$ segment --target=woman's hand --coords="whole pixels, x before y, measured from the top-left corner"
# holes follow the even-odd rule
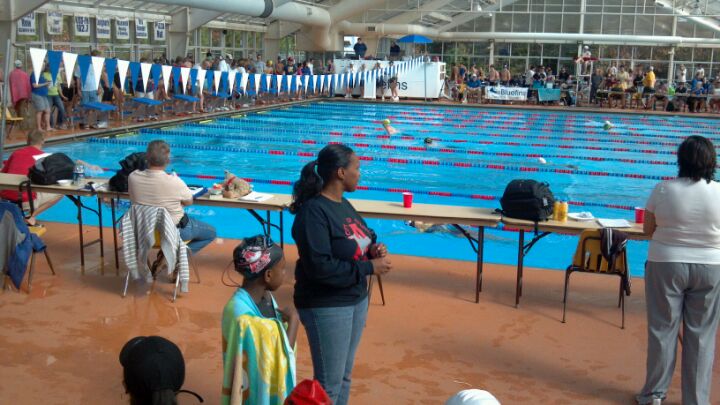
[[[369,249],[369,256],[371,259],[380,258],[387,256],[388,253],[387,246],[382,243],[378,243],[376,244],[372,244]]]
[[[373,274],[378,275],[383,275],[387,273],[392,269],[392,265],[390,260],[386,257],[378,258],[370,260],[373,265]]]

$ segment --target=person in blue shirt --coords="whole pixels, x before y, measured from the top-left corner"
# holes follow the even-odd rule
[[[39,74],[39,81],[35,82],[35,74],[30,74],[30,82],[32,89],[32,95],[31,93],[32,102],[37,112],[36,117],[37,129],[41,131],[54,131],[50,124],[50,114],[51,110],[48,95],[49,86],[53,83],[47,80],[44,74]],[[49,68],[46,63],[43,72],[49,72]],[[43,124],[45,124],[45,129],[43,128]]]
[[[703,83],[703,79],[694,79],[693,81],[694,85],[690,92],[690,95],[688,99],[688,108],[689,112],[700,112],[701,107],[706,104],[706,94],[705,89]]]
[[[476,74],[473,74],[470,78],[466,84],[466,89],[463,100],[463,103],[467,103],[468,95],[471,94],[478,94],[479,100],[481,103],[481,83]]]
[[[358,38],[356,43],[353,48],[358,59],[364,59],[367,50],[367,46],[363,42],[361,38]]]

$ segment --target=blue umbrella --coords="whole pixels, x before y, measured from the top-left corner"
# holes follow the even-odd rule
[[[411,34],[413,35],[408,35],[401,38],[396,42],[401,43],[409,43],[416,44],[418,43],[425,44],[434,42],[429,38],[421,35]]]

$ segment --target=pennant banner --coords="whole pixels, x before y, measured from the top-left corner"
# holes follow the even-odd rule
[[[85,14],[79,14],[74,16],[74,35],[78,37],[90,37],[90,19],[89,15]]]
[[[183,93],[186,93],[188,78],[190,74],[190,68],[185,67],[181,67],[180,70],[180,74],[181,82],[183,90]]]
[[[230,94],[230,96],[232,96],[234,89],[235,81],[236,83],[237,72],[231,71],[228,75],[228,91]]]
[[[194,96],[197,87],[198,73],[199,69],[192,68],[189,72],[189,78],[190,82],[191,92]]]
[[[39,79],[42,72],[45,58],[47,51],[44,49],[34,48],[30,48],[30,52],[31,60],[33,71],[33,76],[35,80],[35,83],[39,83]]]
[[[180,84],[181,68],[178,66],[173,66],[171,72],[173,80],[173,84],[174,94],[180,94],[181,85]]]
[[[29,35],[31,36],[36,35],[36,19],[35,12],[32,12],[20,18],[17,23],[17,35]]]
[[[118,62],[118,60],[116,59],[106,59],[105,62],[105,68],[109,84],[112,88],[112,84],[114,81],[115,74]]]
[[[79,69],[80,73],[81,85],[84,85],[87,80],[90,67],[92,61],[90,55],[81,55],[77,57],[77,62]]]
[[[221,75],[219,71],[215,71],[217,72],[213,72],[213,78],[214,90],[216,94],[219,92],[219,86],[221,78]]]
[[[255,83],[254,81],[255,89],[255,93],[257,94],[259,93],[260,85],[260,79],[262,75],[258,74],[256,74],[254,75]]]
[[[169,88],[170,78],[174,67],[170,66],[162,65],[161,70],[162,68],[162,76],[164,87],[165,93],[168,94],[169,90]]]
[[[147,39],[148,37],[147,21],[144,19],[140,19],[136,18],[135,20],[136,36],[137,39]]]
[[[125,92],[125,86],[127,74],[130,62],[129,61],[121,60],[117,60],[117,66],[120,83],[120,87],[121,91]]]
[[[158,64],[151,64],[151,81],[153,82],[153,86],[148,88],[148,92],[152,92],[158,89],[161,83],[162,79],[162,65]]]
[[[130,36],[130,27],[128,18],[124,18],[116,17],[115,19],[116,35],[116,39],[121,40],[129,40]]]
[[[94,89],[98,88],[100,82],[105,58],[101,57],[97,57],[93,56],[91,59],[94,77]]]
[[[206,72],[204,69],[197,69],[197,83],[199,87],[199,92],[202,92],[204,87],[205,82]]]
[[[244,94],[245,91],[246,92],[249,76],[248,74],[242,74],[241,78],[240,79],[240,87]]]
[[[57,83],[57,79],[59,72],[60,65],[62,61],[63,53],[62,51],[48,51],[48,64],[54,87]]]
[[[63,29],[63,16],[62,12],[54,11],[48,11],[46,15],[47,29],[47,33],[50,35],[62,35]]]
[[[141,68],[139,62],[130,62],[129,65],[132,89],[133,91],[137,90],[137,85],[140,73]]]
[[[111,39],[111,19],[107,17],[100,16],[96,16],[96,38],[101,39]]]
[[[66,78],[66,83],[70,86],[73,82],[72,80],[75,67],[78,56],[77,54],[67,52],[63,52],[62,55],[63,62]]]
[[[143,92],[146,93],[147,91],[147,85],[150,74],[151,68],[152,68],[152,64],[148,63],[140,63],[140,68],[142,77],[143,85]]]

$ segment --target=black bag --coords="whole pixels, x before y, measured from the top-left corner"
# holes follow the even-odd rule
[[[143,170],[147,169],[146,152],[137,152],[129,155],[119,162],[121,169],[109,180],[109,186],[111,191],[122,192],[128,192],[128,179],[130,174],[135,170]]]
[[[543,221],[552,216],[555,199],[549,187],[548,183],[526,180],[513,180],[508,184],[500,201],[502,209],[501,212],[506,217],[536,221]]]
[[[66,154],[60,153],[54,153],[44,158],[40,159],[30,168],[28,176],[32,184],[47,185],[56,184],[58,180],[72,179],[75,165],[73,161]]]

